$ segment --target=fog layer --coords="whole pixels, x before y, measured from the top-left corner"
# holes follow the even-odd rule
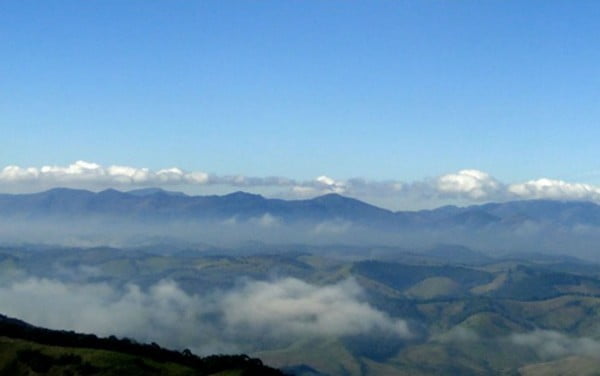
[[[411,336],[405,321],[393,318],[364,302],[362,289],[351,279],[325,286],[312,285],[297,279],[289,278],[266,282],[245,281],[236,288],[225,291],[213,291],[203,296],[185,293],[174,281],[163,280],[146,289],[132,284],[119,288],[103,283],[78,284],[30,277],[0,287],[0,300],[4,314],[22,319],[36,325],[56,329],[65,329],[95,334],[124,336],[145,342],[156,342],[165,346],[182,349],[189,348],[200,354],[227,352],[247,352],[273,344],[291,343],[300,339],[352,335],[367,335],[375,330],[383,330],[401,338]]]

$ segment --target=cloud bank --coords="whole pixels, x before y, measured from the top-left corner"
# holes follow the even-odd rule
[[[238,328],[252,328],[265,335],[278,335],[284,332],[286,335],[333,336],[358,335],[368,333],[374,330],[380,330],[403,337],[409,337],[409,330],[405,321],[391,319],[387,314],[376,310],[366,303],[360,301],[363,291],[355,281],[350,279],[334,285],[320,287],[311,285],[295,278],[286,278],[276,283],[266,282],[256,282],[247,284],[242,288],[227,295],[223,301],[225,309],[226,321]],[[245,309],[235,309],[242,306]]]
[[[600,342],[594,339],[586,337],[570,337],[557,331],[547,330],[538,330],[526,333],[514,334],[511,337],[511,341],[516,345],[529,347],[535,350],[540,357],[547,359],[558,358],[571,355],[599,356],[600,352]]]
[[[585,200],[600,202],[600,186],[545,178],[541,178],[518,183],[503,183],[484,171],[467,169],[420,181],[410,182],[392,180],[388,181],[375,181],[358,178],[339,180],[326,176],[320,176],[312,180],[304,181],[283,177],[224,176],[198,171],[186,171],[176,167],[157,170],[117,165],[105,166],[83,161],[78,161],[67,166],[22,167],[13,165],[7,166],[0,170],[0,189],[13,191],[19,187],[36,188],[63,187],[99,189],[113,187],[119,188],[154,187],[183,187],[222,186],[240,189],[278,189],[283,196],[300,198],[335,193],[366,199],[375,197],[424,200],[460,200],[466,202],[478,202],[526,199]]]
[[[72,283],[49,279],[28,278],[0,287],[0,312],[45,327],[95,333],[104,336],[110,335],[125,336],[144,342],[154,341],[166,346],[180,349],[189,348],[200,354],[264,350],[259,347],[272,342],[290,342],[304,338],[317,338],[331,336],[366,335],[376,330],[384,330],[401,339],[411,335],[405,322],[377,310],[363,301],[363,291],[354,280],[349,280],[326,286],[315,286],[297,279],[289,278],[267,282],[247,281],[234,289],[220,292],[214,291],[202,296],[187,293],[171,280],[163,280],[145,289],[133,284],[118,288],[105,283]]]

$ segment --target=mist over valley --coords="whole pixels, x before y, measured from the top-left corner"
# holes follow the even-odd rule
[[[126,192],[56,189],[36,194],[0,196],[3,244],[0,250],[0,295],[4,314],[47,328],[128,338],[145,343],[155,342],[173,349],[188,349],[199,355],[246,353],[291,374],[355,375],[460,373],[469,374],[516,372],[536,375],[546,362],[554,362],[557,370],[577,358],[591,370],[600,364],[595,312],[600,312],[600,264],[595,263],[598,205],[584,202],[524,201],[397,213],[338,195],[329,195],[307,200],[277,200],[240,192],[223,196],[190,196],[158,190]]]

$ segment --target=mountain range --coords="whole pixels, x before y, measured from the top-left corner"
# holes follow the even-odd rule
[[[393,229],[404,227],[426,227],[441,228],[457,226],[477,227],[494,225],[513,226],[528,223],[552,224],[566,226],[586,225],[591,226],[600,226],[600,206],[592,202],[574,201],[531,200],[481,204],[463,207],[445,206],[431,210],[409,211],[393,211],[371,205],[359,200],[335,194],[329,194],[310,199],[296,200],[270,199],[256,194],[237,192],[224,195],[194,196],[153,188],[135,190],[126,192],[110,189],[99,192],[62,188],[55,188],[41,193],[25,194],[0,194],[0,219],[70,219],[87,218],[96,216],[144,221],[167,221],[171,220],[198,221],[226,220],[233,218],[242,221],[267,215],[287,223],[300,223],[339,220],[380,228]]]

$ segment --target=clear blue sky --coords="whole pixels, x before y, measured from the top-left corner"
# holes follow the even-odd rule
[[[303,179],[325,174],[339,178],[357,178],[413,180],[467,168],[481,169],[507,182],[542,177],[600,183],[600,1],[308,1],[0,1],[0,165],[39,166],[45,164],[66,165],[76,160],[154,168],[174,166],[223,174],[277,175]]]

